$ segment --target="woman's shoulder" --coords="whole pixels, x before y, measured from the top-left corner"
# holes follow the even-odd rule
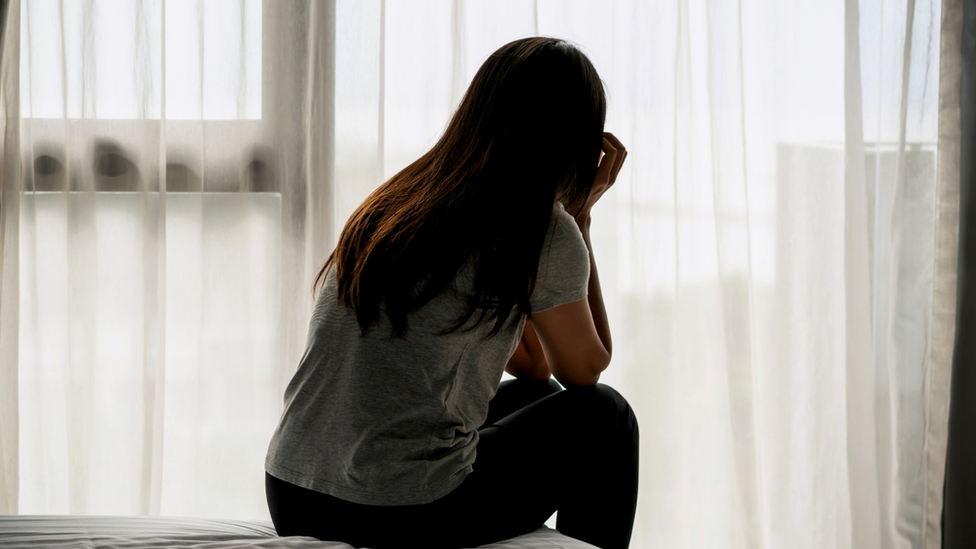
[[[582,234],[572,215],[567,212],[562,204],[557,202],[553,209],[553,216],[549,234],[540,259],[535,290],[529,301],[533,312],[541,311],[586,297],[589,274],[589,252]]]
[[[578,240],[582,241],[582,235],[573,215],[566,211],[565,207],[562,202],[556,201],[553,206],[552,217],[549,230],[551,239],[564,238],[568,238],[572,240]]]

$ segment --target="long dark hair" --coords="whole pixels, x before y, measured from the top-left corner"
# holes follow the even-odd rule
[[[373,191],[347,221],[335,249],[316,277],[313,292],[319,287],[330,267],[335,267],[338,300],[354,311],[363,335],[379,320],[382,305],[391,322],[394,337],[404,336],[408,316],[446,289],[468,259],[473,260],[476,274],[465,313],[443,335],[463,327],[480,307],[481,313],[475,327],[487,317],[496,323],[487,337],[497,334],[515,307],[526,315],[555,201],[560,201],[575,216],[582,208],[593,184],[602,145],[607,100],[601,80],[589,59],[573,45],[555,38],[533,37],[510,42],[493,53],[479,69],[441,138],[428,152]]]

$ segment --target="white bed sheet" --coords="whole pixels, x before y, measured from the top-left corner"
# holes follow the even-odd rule
[[[277,537],[272,524],[268,522],[166,517],[53,516],[16,515],[12,516],[0,516],[0,549],[34,549],[40,547],[56,549],[158,549],[168,548],[221,549],[239,548],[246,549],[278,548],[295,549],[352,549],[351,545],[339,542],[321,541],[311,537]],[[595,547],[543,526],[534,532],[497,543],[480,546],[485,549],[596,549]]]

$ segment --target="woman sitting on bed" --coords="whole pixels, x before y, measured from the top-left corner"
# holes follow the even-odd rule
[[[557,39],[535,37],[510,42],[492,54],[480,68],[446,130],[431,150],[380,186],[351,216],[315,282],[319,291],[308,334],[306,352],[285,393],[285,407],[266,458],[266,491],[272,519],[279,535],[305,535],[379,549],[471,547],[535,531],[558,509],[557,531],[605,549],[627,548],[634,520],[638,475],[638,424],[630,405],[617,391],[597,381],[611,359],[611,337],[589,236],[591,208],[614,182],[627,153],[616,137],[603,131],[606,107],[603,84],[590,61],[574,46]],[[517,378],[499,384],[504,369]]]

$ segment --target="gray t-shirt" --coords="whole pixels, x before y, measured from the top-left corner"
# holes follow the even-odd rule
[[[454,284],[416,312],[409,314],[406,338],[392,338],[389,320],[381,310],[380,320],[363,337],[353,312],[337,301],[334,268],[330,270],[313,310],[304,357],[285,392],[285,407],[267,453],[265,471],[287,482],[355,503],[371,505],[408,505],[428,503],[444,496],[460,485],[474,464],[480,427],[487,417],[488,404],[497,389],[506,364],[518,345],[526,317],[515,309],[499,333],[488,341],[482,338],[495,324],[487,320],[471,332],[456,331],[447,335],[436,334],[457,320],[465,309],[472,280],[471,262],[459,271]],[[540,261],[536,287],[530,299],[531,311],[537,312],[587,297],[589,254],[577,224],[557,201]],[[481,313],[476,312],[465,328],[473,325]]]

